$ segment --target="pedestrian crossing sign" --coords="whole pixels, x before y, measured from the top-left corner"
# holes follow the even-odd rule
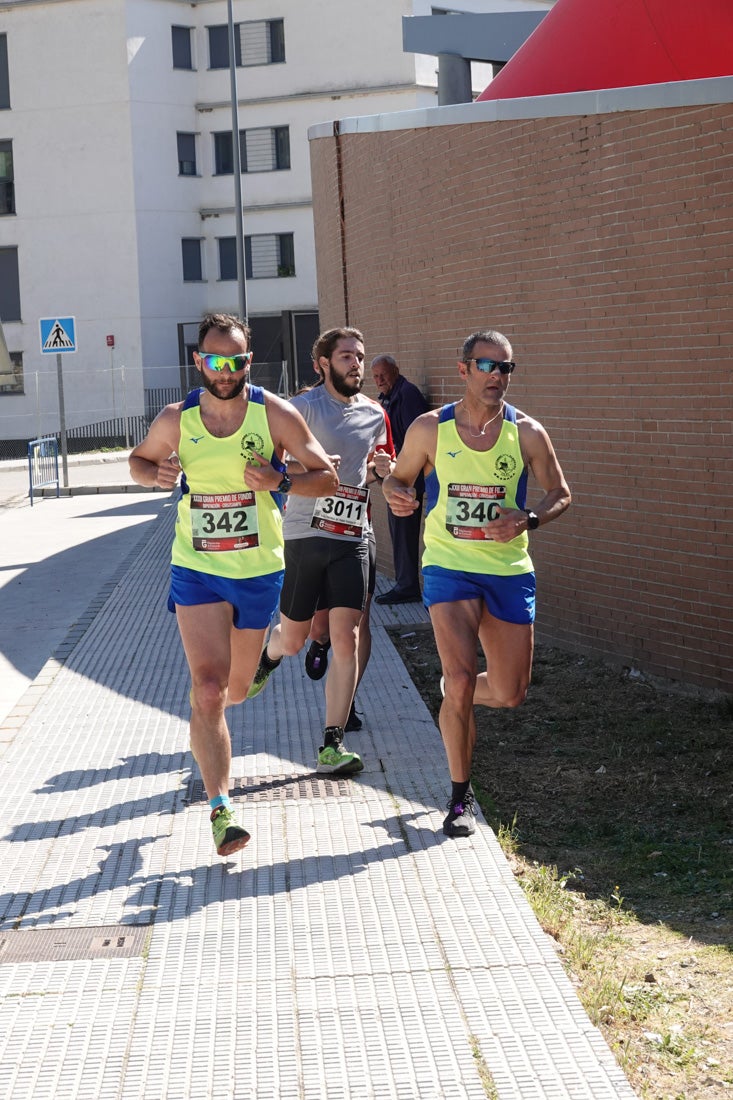
[[[40,320],[40,330],[41,352],[45,354],[76,352],[75,317],[53,317]]]

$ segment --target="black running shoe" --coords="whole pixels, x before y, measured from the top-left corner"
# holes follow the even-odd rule
[[[266,685],[273,671],[281,664],[282,657],[273,662],[267,655],[267,646],[265,645],[262,651],[259,663],[252,682],[247,694],[247,699],[252,699],[262,692]]]
[[[305,656],[305,669],[308,676],[313,680],[319,680],[325,675],[328,664],[328,651],[330,648],[330,639],[326,643],[322,644],[316,641],[312,642]]]
[[[361,730],[363,726],[363,723],[360,717],[356,712],[354,703],[352,703],[347,721],[344,727],[344,732],[357,732]]]
[[[476,811],[474,793],[469,789],[460,801],[451,800],[448,804],[448,813],[443,824],[443,831],[445,835],[453,837],[464,837],[474,834],[476,829],[475,815]]]

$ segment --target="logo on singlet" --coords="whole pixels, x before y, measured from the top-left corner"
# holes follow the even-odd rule
[[[196,444],[204,438],[204,436],[199,436],[201,437],[189,437],[191,442],[195,444]]]
[[[497,457],[494,468],[494,473],[497,478],[502,481],[509,481],[515,473],[517,464],[515,459],[512,455],[506,454],[502,454]]]
[[[241,456],[248,462],[252,460],[253,451],[262,454],[264,450],[264,439],[257,433],[251,432],[244,435],[241,441]]]
[[[458,456],[461,452],[460,448],[459,450],[455,451],[448,451],[446,452],[449,457],[454,458]]]

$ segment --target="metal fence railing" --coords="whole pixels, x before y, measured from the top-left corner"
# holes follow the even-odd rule
[[[118,417],[69,429],[66,432],[68,452],[77,454],[108,449],[130,449],[140,443],[147,432],[150,421],[145,415],[131,415],[124,417]]]
[[[59,470],[58,457],[58,444],[56,438],[50,436],[29,441],[27,445],[29,480],[29,492],[31,507],[34,502],[34,491],[41,488],[55,485],[57,498],[60,494]]]
[[[165,406],[183,400],[187,393],[181,386],[168,387],[148,388],[144,389],[144,399],[145,415],[149,424]]]
[[[155,416],[165,404],[181,399],[183,395],[176,391],[170,401],[157,396],[159,391],[146,391],[146,413],[106,419],[67,429],[65,433],[67,453],[76,455],[101,451],[130,449],[141,442]],[[0,460],[24,459],[33,440],[21,439],[0,439]],[[57,447],[61,448],[61,433],[57,432],[46,437],[56,440]]]

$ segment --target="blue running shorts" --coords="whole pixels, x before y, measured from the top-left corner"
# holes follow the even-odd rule
[[[264,629],[269,625],[277,609],[284,576],[284,570],[252,578],[240,579],[230,579],[171,564],[171,578],[168,609],[174,613],[176,606],[192,606],[209,603],[226,602],[233,606],[233,626],[238,629]]]
[[[523,625],[533,623],[535,618],[536,577],[534,572],[506,576],[458,571],[431,565],[423,568],[423,602],[428,609],[432,604],[478,598],[483,599],[490,613],[499,620]]]

